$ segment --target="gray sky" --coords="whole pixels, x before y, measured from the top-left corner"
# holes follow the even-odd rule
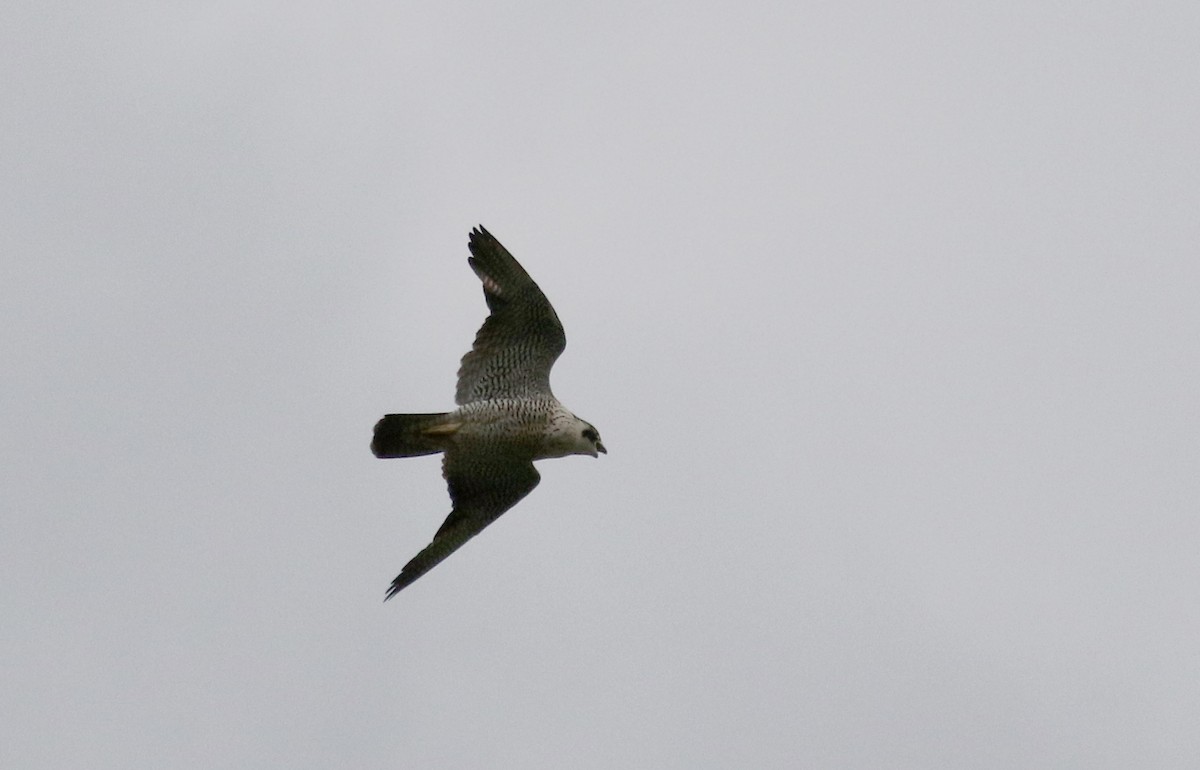
[[[1200,11],[1195,3],[604,3],[238,3],[187,9],[140,3],[67,6],[13,1],[0,8],[0,293],[0,457],[5,473],[0,539],[0,766],[16,768],[410,767],[583,768],[1193,768],[1200,759],[1200,144]],[[519,257],[556,306],[570,340],[552,380],[561,400],[600,429],[611,454],[544,462],[538,491],[393,602],[380,603],[390,579],[429,539],[450,507],[435,457],[380,463],[367,450],[371,427],[383,412],[449,409],[457,366],[486,310],[466,257],[466,234],[482,222]]]

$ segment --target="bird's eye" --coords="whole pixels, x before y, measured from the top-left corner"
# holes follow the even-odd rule
[[[598,440],[598,433],[593,429],[589,428],[583,430],[581,436],[591,441],[595,441]]]

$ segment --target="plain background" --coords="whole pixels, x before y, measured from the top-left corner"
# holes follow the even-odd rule
[[[0,521],[0,765],[9,768],[418,767],[569,768],[1194,768],[1200,760],[1200,7],[1193,2],[822,3],[270,2],[51,4],[13,0],[0,9],[0,327],[3,511]],[[481,222],[519,257],[556,306],[570,340],[552,380],[559,398],[599,428],[611,454],[543,462],[536,493],[391,603],[380,603],[391,577],[430,539],[449,507],[436,458],[379,462],[367,451],[371,427],[383,412],[449,409],[457,366],[486,310],[466,257],[466,233]]]

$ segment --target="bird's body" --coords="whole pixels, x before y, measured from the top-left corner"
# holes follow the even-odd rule
[[[444,474],[454,507],[431,543],[405,566],[388,591],[386,599],[409,585],[518,502],[536,486],[540,478],[532,461],[576,454],[597,455],[606,451],[595,428],[566,409],[553,395],[549,386],[549,370],[565,346],[565,336],[557,316],[537,285],[499,242],[480,226],[470,234],[470,264],[482,282],[490,314],[479,331],[473,349],[462,358],[456,394],[458,409],[448,413],[387,414],[375,427],[372,451],[381,458],[417,456],[442,452]]]

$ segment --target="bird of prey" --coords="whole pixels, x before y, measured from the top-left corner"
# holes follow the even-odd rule
[[[386,593],[385,601],[425,574],[531,492],[541,479],[533,461],[581,453],[594,457],[607,452],[595,427],[574,415],[553,396],[549,383],[550,369],[565,347],[564,330],[549,301],[521,265],[482,225],[469,233],[469,264],[480,280],[490,313],[477,334],[472,349],[460,360],[455,401],[459,408],[449,413],[387,414],[376,424],[371,449],[377,458],[391,458],[443,453],[442,467],[453,508],[429,544],[406,564]]]

